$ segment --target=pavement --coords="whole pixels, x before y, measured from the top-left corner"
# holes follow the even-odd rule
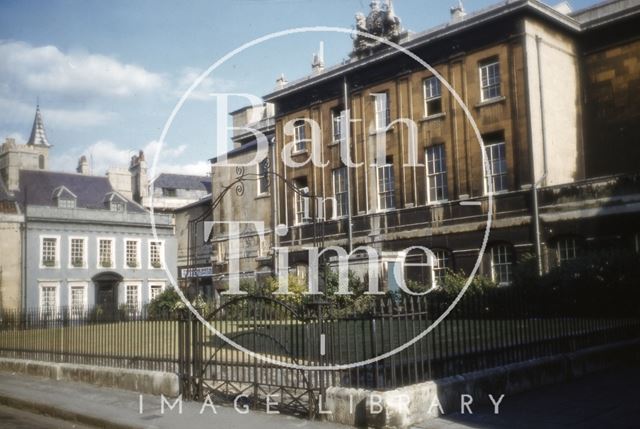
[[[604,372],[595,373],[567,383],[548,386],[510,397],[505,397],[500,406],[500,413],[496,415],[492,406],[479,408],[471,407],[474,414],[451,414],[437,419],[429,420],[413,427],[423,429],[457,429],[478,428],[505,429],[509,428],[528,429],[557,429],[561,428],[600,429],[604,428],[611,429],[640,428],[640,367],[633,366],[612,369]]]
[[[143,412],[139,412],[140,398],[139,393],[78,383],[58,382],[53,380],[0,372],[0,428],[83,428],[87,427],[130,428],[216,428],[287,429],[291,428],[344,429],[345,426],[256,411],[241,414],[232,408],[214,404],[216,413],[208,406],[201,415],[202,403],[183,401],[181,414],[177,406],[172,410],[161,411],[160,398],[149,395],[143,395]],[[553,385],[505,398],[500,405],[500,413],[495,415],[492,407],[471,406],[473,414],[453,414],[430,420],[413,426],[420,429],[510,428],[527,429],[586,428],[640,428],[640,409],[638,389],[640,385],[640,367],[633,366],[613,369],[566,383]],[[42,414],[55,418],[48,421],[32,413]],[[14,407],[13,411],[5,406]]]
[[[226,407],[214,403],[216,415],[209,406],[200,414],[203,403],[183,401],[181,414],[176,406],[172,411],[167,406],[162,414],[160,398],[152,395],[143,395],[143,412],[140,414],[140,393],[115,389],[98,387],[86,384],[65,382],[4,372],[0,372],[0,405],[9,406],[24,412],[43,414],[67,421],[69,429],[81,425],[106,428],[125,429],[149,428],[166,429],[184,428],[195,429],[203,428],[246,429],[345,429],[345,426],[323,422],[311,421],[284,415],[253,411],[246,414],[240,414],[232,407]],[[0,419],[0,428],[6,427]]]
[[[69,428],[76,429],[91,429],[91,427],[70,422],[43,415],[30,413],[25,411],[0,405],[0,426],[4,429],[65,429]]]

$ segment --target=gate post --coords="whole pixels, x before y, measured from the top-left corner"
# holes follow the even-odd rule
[[[191,313],[180,312],[178,315],[178,342],[179,350],[178,365],[179,379],[181,380],[180,387],[180,392],[185,399],[192,399],[193,395],[191,371],[192,370],[191,349],[192,345],[191,330]]]
[[[253,389],[254,401],[252,405],[256,408],[259,401],[259,387],[258,382],[259,378],[258,373],[258,358],[254,354],[253,359]],[[253,304],[253,308],[251,308],[253,315],[253,329],[252,342],[253,352],[257,354],[257,337],[258,329],[257,325],[258,311],[258,300],[252,300]]]
[[[329,304],[321,300],[317,300],[316,303],[317,318],[318,324],[318,338],[316,338],[318,346],[318,353],[319,357],[318,361],[321,366],[325,366],[327,362],[326,354],[327,348],[325,343],[327,339],[325,332],[323,312],[323,306],[327,306]],[[309,407],[309,418],[314,418],[320,410],[319,407],[320,404],[326,404],[326,384],[325,375],[328,373],[325,371],[318,371],[319,381],[319,395],[318,402]],[[313,395],[313,391],[311,389],[308,394],[311,400]]]
[[[203,330],[204,326],[195,318],[190,314],[191,333],[192,367],[191,379],[192,399],[197,399],[202,398],[202,384],[200,380],[202,372],[202,353],[204,345],[203,342]]]

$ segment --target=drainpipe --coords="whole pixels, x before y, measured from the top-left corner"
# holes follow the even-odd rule
[[[275,173],[269,176],[270,195],[271,205],[271,244],[272,248],[279,247],[279,238],[280,238],[276,232],[276,228],[278,224],[277,216],[278,216],[277,208],[278,200],[276,193],[276,178],[279,177],[275,175],[276,171],[276,138],[272,137],[268,145],[271,169]],[[277,256],[275,251],[272,251],[272,257],[271,268],[273,276],[277,276],[276,265]]]
[[[26,311],[27,307],[27,250],[28,228],[28,186],[25,185],[25,191],[23,209],[20,208],[20,204],[16,201],[16,206],[19,211],[23,210],[24,221],[22,228],[22,266],[21,284],[22,288],[21,293],[21,309]]]
[[[546,127],[545,123],[544,106],[543,81],[542,76],[542,67],[540,50],[541,44],[541,38],[536,35],[536,50],[538,70],[538,81],[540,105],[541,125],[542,130],[543,160],[543,174],[539,180],[535,180],[535,168],[534,170],[533,201],[534,216],[535,238],[536,251],[538,271],[539,275],[543,275],[542,250],[540,223],[539,205],[538,198],[538,188],[546,181],[548,173],[547,154]]]
[[[347,204],[348,222],[348,245],[349,253],[353,252],[353,242],[352,219],[351,187],[351,176],[349,167],[347,167],[347,173],[346,178],[348,202]],[[347,118],[345,130],[345,138],[343,144],[346,145],[349,155],[349,160],[351,155],[350,148],[350,126],[351,124],[350,119],[351,115],[349,112],[349,117]],[[345,113],[348,109],[350,113],[349,107],[348,84],[346,76],[344,78],[344,105]]]

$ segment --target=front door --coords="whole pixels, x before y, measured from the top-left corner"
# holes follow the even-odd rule
[[[117,283],[114,281],[100,281],[96,283],[96,305],[101,307],[107,314],[113,312],[117,307]]]

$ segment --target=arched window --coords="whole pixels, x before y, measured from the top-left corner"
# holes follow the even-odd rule
[[[45,159],[44,155],[39,155],[39,159],[38,157],[39,163],[39,169],[44,170],[45,168]]]
[[[493,245],[490,250],[491,264],[491,274],[492,280],[502,286],[506,286],[511,285],[513,278],[513,267],[514,259],[512,246],[508,244]]]

